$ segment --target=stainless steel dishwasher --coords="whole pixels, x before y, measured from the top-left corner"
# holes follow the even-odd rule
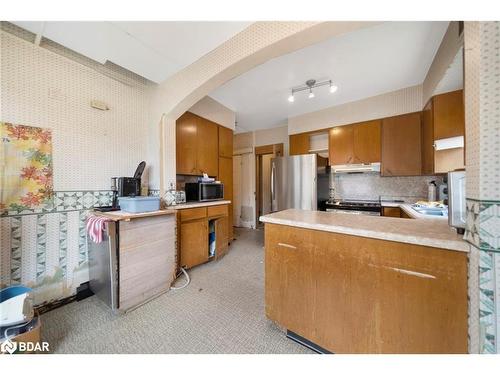
[[[90,288],[94,294],[111,308],[113,312],[117,312],[119,307],[119,264],[118,237],[117,222],[107,222],[106,229],[101,243],[95,243],[88,237],[89,276],[90,278],[89,282]]]

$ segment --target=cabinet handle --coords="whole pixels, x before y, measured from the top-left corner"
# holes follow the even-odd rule
[[[298,248],[294,246],[289,244],[283,243],[279,242],[281,243],[278,243],[278,246],[287,248],[296,250]]]

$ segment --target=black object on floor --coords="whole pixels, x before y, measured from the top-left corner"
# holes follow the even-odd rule
[[[91,290],[89,284],[89,282],[86,282],[81,284],[79,285],[81,286],[77,287],[76,300],[79,301],[80,301],[94,295],[94,294]]]
[[[319,354],[335,354],[319,346],[299,335],[289,330],[287,330],[287,332],[286,337],[302,345]]]

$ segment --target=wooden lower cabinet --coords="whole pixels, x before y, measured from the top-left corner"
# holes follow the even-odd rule
[[[196,221],[194,221],[181,224],[180,229],[181,242],[180,243],[181,267],[190,268],[208,261],[208,221],[204,219]]]
[[[382,216],[400,218],[402,210],[398,207],[382,207]]]
[[[209,256],[209,222],[213,220],[215,225],[216,249],[214,258],[219,259],[228,252],[228,221],[229,209],[228,205],[215,205],[213,206],[185,209],[180,209],[178,213],[178,244],[178,266],[188,269],[207,262],[212,259]]]
[[[298,228],[265,223],[265,300],[267,317],[287,329],[334,353],[467,353],[467,253],[422,246]]]
[[[220,259],[222,257],[227,253],[228,249],[228,216],[219,218],[215,221],[216,243],[216,251],[215,253],[216,259]]]

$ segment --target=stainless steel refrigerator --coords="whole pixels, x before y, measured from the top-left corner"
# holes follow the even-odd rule
[[[314,154],[279,157],[271,159],[271,208],[272,212],[280,211],[291,208],[310,210],[317,210],[318,206],[318,201],[327,200],[329,192],[329,167],[318,167],[318,156]]]

